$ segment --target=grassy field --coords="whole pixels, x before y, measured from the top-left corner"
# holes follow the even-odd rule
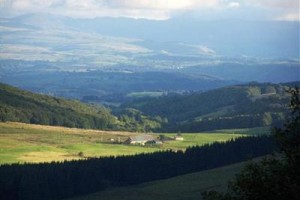
[[[207,143],[211,143],[215,141],[225,141],[237,137],[244,136],[238,133],[232,134],[230,132],[224,133],[212,133],[182,134],[184,141],[169,141],[160,146],[141,146],[118,144],[114,143],[119,141],[123,142],[130,136],[135,136],[143,133],[139,133],[106,131],[75,129],[60,127],[45,126],[8,122],[6,123],[0,123],[0,164],[8,163],[25,162],[42,162],[59,161],[77,159],[82,159],[86,157],[114,156],[123,155],[131,155],[139,153],[144,153],[172,149],[177,150],[179,149],[184,150],[189,146],[202,145]],[[176,134],[164,134],[170,137]],[[83,152],[83,155],[79,155],[79,152]]]
[[[126,95],[129,97],[139,98],[146,97],[158,97],[163,95],[163,92],[133,92]]]
[[[233,134],[237,133],[237,134],[254,135],[262,135],[271,134],[271,127],[255,127],[257,128],[252,128],[236,129],[226,129],[213,131],[212,133],[218,132],[221,133],[228,133]]]
[[[213,133],[184,133],[180,135],[183,137],[183,141],[168,141],[164,143],[164,148],[169,149],[183,150],[187,148],[187,147],[199,145],[198,146],[214,142],[223,142],[229,140],[233,138],[245,136],[246,135],[235,133],[237,134],[233,134],[229,132],[227,133],[222,133],[217,132]],[[175,134],[163,134],[169,137],[173,137],[177,135]]]
[[[138,135],[136,133],[122,132],[112,132],[92,130],[75,129],[60,127],[56,127],[7,122],[9,123],[0,123],[0,163],[29,162],[38,162],[59,161],[77,159],[82,159],[84,156],[78,156],[79,152],[83,152],[85,156],[89,157],[128,154],[134,154],[137,152],[151,152],[154,150],[150,148],[144,148],[137,146],[120,145],[114,144],[111,140],[123,142],[125,140],[130,136]]]
[[[92,200],[96,199],[107,200],[168,200],[170,199],[175,200],[201,200],[201,193],[207,190],[213,190],[224,191],[227,187],[227,181],[233,178],[235,174],[239,172],[245,164],[245,162],[214,169],[190,174],[179,176],[173,178],[151,182],[133,186],[116,188],[84,196],[73,198],[68,200]]]

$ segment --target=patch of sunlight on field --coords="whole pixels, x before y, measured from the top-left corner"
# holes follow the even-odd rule
[[[92,130],[47,126],[9,122],[5,123],[0,122],[0,164],[21,162],[42,162],[59,161],[85,158],[90,157],[117,156],[128,155],[133,155],[141,153],[148,153],[170,149],[177,150],[184,150],[188,147],[198,145],[202,145],[218,141],[224,141],[243,136],[242,134],[220,133],[197,133],[193,134],[187,133],[182,134],[184,141],[169,140],[162,145],[145,146],[135,145],[128,145],[116,143],[117,141],[123,142],[131,136],[140,135],[144,133],[137,133],[114,131],[108,131]],[[163,134],[171,138],[177,134]],[[78,156],[81,151],[84,156]]]
[[[139,98],[146,97],[159,97],[163,95],[163,92],[133,92],[126,95],[129,97]]]
[[[165,148],[178,149],[183,150],[187,148],[187,147],[199,145],[198,146],[215,142],[223,142],[232,139],[240,137],[244,137],[246,135],[240,134],[235,134],[213,133],[215,134],[209,133],[192,133],[194,134],[186,133],[182,133],[181,136],[183,137],[183,141],[175,141],[173,140],[165,142],[164,147]],[[177,134],[164,134],[165,136],[169,137],[173,137]]]
[[[47,152],[32,152],[26,153],[19,157],[17,158],[22,162],[26,162],[37,163],[46,162],[56,161],[73,160],[82,158],[76,155],[68,154],[57,152],[45,151]]]
[[[97,144],[68,144],[61,147],[63,149],[67,152],[72,153],[83,152],[86,157],[95,157],[112,156],[133,155],[137,154],[138,153],[148,153],[160,150],[159,148],[155,147],[147,147],[130,145],[116,144],[111,144],[99,143]]]
[[[272,131],[271,127],[254,127],[256,128],[252,128],[236,129],[227,129],[212,131],[212,133],[218,132],[221,133],[228,133],[239,134],[256,135],[267,135],[271,134]]]
[[[134,146],[119,144],[113,144],[117,141],[123,142],[130,136],[135,136],[142,133],[136,133],[113,131],[104,131],[94,130],[76,129],[28,124],[8,122],[9,123],[0,123],[0,164],[21,162],[42,162],[59,161],[76,159],[80,159],[88,157],[118,156],[123,155],[132,155],[140,153],[146,153],[160,150],[160,147],[150,147]],[[77,156],[81,151],[84,156]]]

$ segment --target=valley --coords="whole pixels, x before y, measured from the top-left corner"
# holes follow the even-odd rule
[[[0,200],[90,200],[94,199],[121,200],[252,200],[281,199],[298,200],[300,188],[300,115],[299,2],[295,0],[276,1],[196,0],[155,0],[134,1],[112,0],[82,1],[56,0],[44,1],[20,0],[0,1]]]
[[[289,83],[276,84],[268,83],[253,83],[223,87],[205,92],[179,93],[166,94],[149,92],[137,93],[130,93],[128,102],[118,105],[111,104],[104,106],[100,104],[97,98],[91,97],[83,103],[77,100],[67,99],[47,95],[43,95],[23,90],[4,84],[0,84],[0,118],[2,122],[11,121],[27,123],[70,127],[75,128],[95,129],[108,130],[138,132],[171,132],[176,133],[180,132],[191,133],[224,129],[239,129],[260,127],[279,126],[281,125],[288,111],[287,104],[289,100],[289,96],[286,92],[289,87],[299,85],[299,81]]]
[[[1,40],[0,53],[0,78],[1,82],[24,89],[54,96],[93,102],[110,105],[119,105],[133,99],[129,94],[144,92],[161,92],[165,94],[200,92],[232,85],[243,84],[254,81],[276,83],[299,81],[299,62],[297,50],[298,26],[297,22],[270,22],[250,23],[246,26],[238,22],[231,21],[225,25],[217,21],[209,23],[201,20],[178,20],[154,21],[142,19],[118,18],[76,19],[68,17],[45,14],[31,14],[11,18],[0,18],[0,36]],[[229,37],[239,33],[241,38]],[[130,26],[130,31],[124,31],[118,27],[126,29]],[[257,37],[256,30],[262,37]],[[236,48],[230,48],[234,43]],[[156,34],[149,34],[152,30]]]

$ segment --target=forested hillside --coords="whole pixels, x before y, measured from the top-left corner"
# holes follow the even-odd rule
[[[154,116],[158,115],[168,119],[169,123],[165,127],[165,131],[173,131],[196,132],[206,130],[232,128],[245,128],[278,125],[284,120],[287,110],[287,104],[289,100],[289,96],[285,91],[292,85],[299,85],[299,82],[284,84],[275,84],[267,83],[263,84],[255,83],[244,85],[233,86],[217,89],[202,93],[196,93],[189,95],[171,95],[158,98],[146,99],[136,101],[123,105],[124,108],[132,107],[141,111],[147,115]]]
[[[153,98],[140,98],[130,103],[124,104],[114,110],[114,115],[106,108],[98,105],[88,104],[84,104],[78,101],[70,100],[44,95],[36,94],[15,88],[4,84],[0,84],[0,120],[30,123],[35,124],[54,125],[83,128],[135,131],[144,132],[155,131],[160,132],[165,131],[180,132],[197,132],[207,130],[260,127],[276,125],[280,125],[284,120],[287,110],[287,104],[289,100],[289,96],[285,91],[291,86],[296,85],[300,85],[300,82],[283,84],[271,84],[267,83],[263,84],[253,83],[245,85],[240,85],[221,88],[202,93],[196,93],[184,95],[176,94]]]
[[[37,124],[57,125],[62,126],[84,128],[92,128],[103,129],[111,127],[115,122],[114,116],[106,109],[104,107],[94,106],[83,104],[77,101],[66,100],[59,98],[43,95],[36,94],[18,89],[4,84],[0,84],[0,121],[13,121]]]
[[[98,105],[84,104],[78,101],[70,100],[44,95],[36,94],[15,88],[4,84],[0,84],[0,121],[8,121],[21,122],[35,124],[51,125],[71,127],[82,128],[115,130],[146,131],[161,128],[162,118],[150,118],[144,115],[140,112],[135,112],[133,109],[125,111],[119,117],[113,116],[107,108]]]

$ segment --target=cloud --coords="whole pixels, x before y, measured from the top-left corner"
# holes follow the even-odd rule
[[[200,55],[201,54],[212,55],[216,54],[216,52],[215,51],[211,49],[206,46],[202,46],[202,45],[198,47]]]
[[[281,21],[300,21],[300,17],[299,13],[290,13],[283,15],[277,18],[276,20]]]
[[[254,11],[254,13],[261,12],[267,12],[273,19],[282,18],[290,19],[295,17],[287,17],[291,13],[299,13],[299,0],[213,0],[0,0],[0,12],[2,17],[13,16],[30,13],[42,13],[55,14],[79,18],[90,18],[107,16],[110,17],[122,17],[141,18],[161,20],[168,19],[178,14],[193,12],[204,13],[209,16],[212,15],[224,18],[224,14],[232,16],[237,19],[243,19],[243,13],[241,12],[232,13],[227,11],[235,8],[236,11],[240,9],[249,9]],[[271,15],[276,12],[275,16]],[[255,14],[252,18],[256,18]]]
[[[249,0],[247,5],[255,6],[263,8],[267,12],[271,12],[275,13],[271,18],[275,20],[294,21],[300,21],[300,16],[299,18],[300,13],[299,0]]]
[[[289,9],[298,9],[299,11],[299,0],[248,0],[248,3],[252,5],[261,6],[269,8]]]
[[[167,19],[171,17],[173,12],[189,10],[198,10],[219,6],[220,0],[0,0],[0,11],[10,12],[11,15],[16,15],[39,12],[44,13],[57,14],[83,18],[91,18],[100,16],[127,17],[157,19]]]
[[[109,1],[102,1],[103,4],[110,7],[124,8],[131,9],[143,9],[141,10],[148,9],[155,9],[174,10],[191,9],[197,7],[197,8],[202,7],[209,7],[217,5],[219,1],[217,0],[111,0]]]
[[[238,2],[230,2],[228,5],[229,8],[236,8],[240,7],[240,3]]]

